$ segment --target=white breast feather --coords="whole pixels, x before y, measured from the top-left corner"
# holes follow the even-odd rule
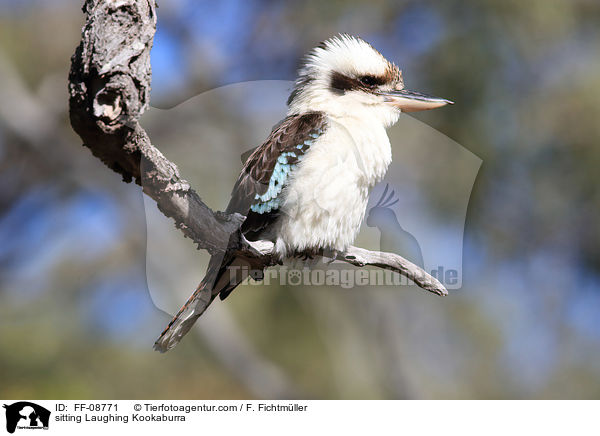
[[[391,148],[385,129],[379,120],[362,120],[343,118],[337,120],[329,117],[327,132],[316,141],[291,176],[281,208],[282,215],[275,230],[276,249],[282,257],[309,249],[327,248],[342,251],[352,244],[359,230],[365,214],[370,189],[383,178],[391,161]]]

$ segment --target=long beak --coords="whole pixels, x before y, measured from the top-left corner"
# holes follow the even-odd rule
[[[419,92],[404,90],[391,90],[393,91],[383,92],[380,94],[384,97],[386,102],[402,110],[402,112],[412,112],[433,109],[444,106],[448,104],[455,104],[452,101],[427,95]]]

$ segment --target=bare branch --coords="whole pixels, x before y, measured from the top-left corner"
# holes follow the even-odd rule
[[[82,33],[82,40],[73,57],[69,78],[69,103],[71,124],[89,149],[109,167],[123,176],[124,182],[133,180],[143,186],[144,192],[156,201],[163,214],[174,219],[176,226],[200,248],[206,249],[212,254],[226,250],[231,245],[240,246],[244,243],[237,231],[244,218],[238,215],[230,216],[214,212],[204,204],[198,195],[180,175],[177,166],[165,158],[159,150],[152,145],[148,136],[138,123],[138,119],[148,106],[151,80],[150,53],[156,26],[155,0],[87,0],[83,8],[88,17]]]
[[[373,266],[393,271],[398,273],[408,278],[421,288],[440,296],[446,296],[448,293],[445,287],[435,278],[418,266],[407,260],[401,256],[393,253],[371,251],[358,247],[350,246],[345,252],[335,253],[335,260],[342,261],[358,267]],[[274,244],[268,241],[247,242],[263,259],[265,265],[271,265],[275,264]],[[320,254],[327,257],[327,254]]]
[[[359,267],[370,266],[374,266],[393,271],[398,273],[408,278],[421,288],[440,296],[446,296],[448,293],[444,286],[435,278],[416,265],[396,254],[391,253],[370,251],[362,248],[351,246],[346,252],[337,254],[336,259],[346,262]]]

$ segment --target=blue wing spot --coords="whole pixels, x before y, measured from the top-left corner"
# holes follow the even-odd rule
[[[250,210],[256,213],[262,214],[270,212],[279,208],[280,202],[278,195],[282,192],[289,173],[296,167],[303,157],[303,153],[299,156],[293,151],[288,151],[281,154],[278,158],[270,178],[267,191],[263,195],[256,194],[254,199],[258,201],[251,205]],[[312,132],[308,135],[313,139],[306,139],[302,144],[298,144],[295,148],[303,152],[313,145],[315,139],[319,137],[323,132],[320,128],[316,132]],[[290,163],[289,158],[297,158],[293,163]]]
[[[264,203],[257,203],[252,205],[250,209],[254,212],[257,213],[261,214],[271,212],[271,210],[278,209],[279,205],[279,199],[273,199],[269,201]]]

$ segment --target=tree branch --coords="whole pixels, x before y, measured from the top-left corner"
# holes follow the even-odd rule
[[[110,168],[122,175],[126,182],[133,180],[142,186],[145,193],[156,201],[159,208],[166,216],[173,218],[177,227],[202,248],[213,254],[226,250],[230,244],[236,246],[243,246],[238,230],[243,218],[237,214],[232,216],[216,213],[206,206],[187,181],[180,177],[177,166],[165,158],[159,150],[152,145],[148,136],[137,120],[148,106],[151,80],[150,55],[156,24],[155,5],[153,0],[87,0],[83,7],[87,20],[82,32],[82,40],[73,57],[69,77],[69,104],[71,125],[89,149]]]
[[[162,213],[174,220],[177,227],[200,247],[212,253],[234,254],[246,258],[253,268],[263,269],[278,263],[273,251],[273,244],[267,241],[248,242],[239,230],[244,217],[238,214],[230,215],[213,211],[203,203],[200,197],[180,175],[176,165],[164,157],[160,151],[152,145],[150,139],[137,120],[148,106],[151,80],[150,53],[156,26],[155,0],[86,0],[83,9],[88,18],[82,32],[82,40],[73,57],[69,78],[69,104],[71,124],[91,152],[109,167],[121,175],[126,182],[133,180],[143,187],[143,192],[155,200]],[[438,295],[446,295],[447,291],[440,282],[415,265],[396,254],[373,252],[352,246],[347,252],[337,254],[336,259],[361,267],[370,265],[395,271],[409,278],[422,288]]]
[[[444,286],[435,278],[416,265],[407,260],[399,255],[392,253],[370,251],[362,248],[351,246],[346,252],[337,254],[336,259],[346,262],[359,267],[370,266],[374,266],[393,271],[398,273],[408,278],[423,289],[440,296],[446,296],[448,293]]]
[[[446,296],[448,293],[444,286],[435,278],[416,265],[397,254],[385,252],[370,251],[359,247],[350,246],[345,252],[335,253],[335,260],[342,261],[358,267],[373,266],[393,271],[402,275],[408,278],[421,288],[440,296]],[[276,260],[273,243],[269,241],[258,241],[252,242],[248,241],[249,246],[254,249],[262,263],[268,266],[275,264]],[[321,253],[322,256],[330,256],[325,253]]]

